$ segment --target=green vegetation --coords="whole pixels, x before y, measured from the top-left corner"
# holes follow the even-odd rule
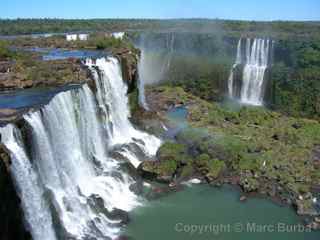
[[[187,162],[191,159],[187,154],[187,150],[185,145],[169,142],[167,142],[162,145],[158,151],[157,157],[160,160],[155,162],[151,161],[145,161],[142,166],[143,171],[153,173],[157,175],[159,180],[164,181],[171,181],[176,173],[178,167],[182,164],[188,166]],[[185,175],[189,175],[191,169],[187,167],[188,168],[184,168],[183,173]]]
[[[120,47],[121,45],[122,40],[121,39],[117,39],[113,37],[109,37],[111,38],[98,38],[96,41],[96,48],[100,50],[102,50],[112,47]]]
[[[152,90],[161,93],[163,101],[167,102],[180,103],[179,98],[183,99],[184,104],[188,106],[188,122],[191,127],[184,130],[177,135],[177,141],[185,145],[192,150],[193,166],[211,181],[217,178],[225,167],[234,176],[240,176],[240,185],[247,191],[254,191],[258,188],[267,187],[269,184],[259,185],[265,181],[271,183],[276,182],[286,191],[296,195],[309,192],[312,185],[319,183],[320,179],[316,165],[312,158],[313,151],[320,141],[320,125],[318,121],[291,117],[259,107],[244,107],[234,112],[215,103],[210,103],[185,92],[181,88],[163,87]]]
[[[8,43],[5,41],[1,41],[0,39],[0,60],[3,59],[7,59],[12,57],[13,55],[12,51],[10,51],[8,47]]]
[[[308,39],[302,41],[296,40],[279,41],[275,49],[275,63],[272,69],[272,88],[273,92],[272,96],[271,105],[273,108],[289,114],[293,116],[301,116],[315,118],[320,118],[320,38],[317,40],[312,40]]]
[[[250,35],[269,36],[273,38],[290,39],[292,36],[296,39],[301,37],[306,38],[312,38],[320,35],[319,30],[320,26],[319,22],[288,22],[284,21],[264,22],[247,21],[225,20],[193,19],[161,20],[139,19],[101,19],[83,20],[53,19],[26,19],[8,20],[4,19],[0,21],[0,35],[11,35],[37,33],[56,33],[82,31],[123,31],[130,30],[165,31],[198,32],[218,32],[216,33],[226,32],[235,37],[239,37],[244,34]]]
[[[227,63],[219,62],[216,60],[209,57],[202,56],[201,58],[198,56],[190,56],[183,55],[179,56],[175,55],[172,59],[170,69],[166,75],[165,81],[163,83],[170,86],[178,87],[182,87],[184,90],[202,98],[209,101],[221,101],[225,94],[224,90],[226,81],[228,78],[230,72],[231,62]]]
[[[194,161],[196,166],[198,170],[199,171],[209,179],[210,181],[218,178],[221,173],[225,168],[226,166],[224,162],[220,160],[216,159],[211,159],[211,157],[206,153],[202,153],[202,154],[198,156],[198,158]]]

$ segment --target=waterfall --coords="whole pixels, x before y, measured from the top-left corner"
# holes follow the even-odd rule
[[[11,168],[17,191],[22,201],[22,206],[26,220],[27,226],[35,240],[46,239],[51,240],[55,240],[57,239],[54,231],[52,219],[48,205],[43,197],[44,194],[44,190],[39,181],[37,174],[33,168],[25,150],[19,130],[14,125],[8,125],[4,128],[0,128],[0,132],[3,142],[11,153],[10,156],[12,161]]]
[[[140,106],[144,108],[145,110],[149,110],[149,108],[145,98],[145,79],[147,78],[146,69],[145,69],[147,65],[145,57],[145,52],[142,48],[141,53],[141,55],[140,60],[138,65],[139,77],[138,87],[139,91],[139,102]]]
[[[115,58],[109,58],[107,59],[103,58],[101,59],[97,59],[95,65],[89,64],[93,72],[97,87],[100,86],[97,90],[97,98],[101,109],[105,116],[105,126],[110,134],[109,139],[112,147],[121,144],[125,144],[134,143],[140,146],[147,155],[155,155],[161,143],[159,139],[155,137],[135,129],[129,121],[130,113],[128,106],[127,87],[123,80],[119,63]]]
[[[167,56],[166,56],[163,64],[161,68],[161,74],[162,76],[169,71],[171,64],[172,59],[174,52],[175,37],[174,33],[172,33],[167,35],[166,44],[166,48],[168,52]]]
[[[138,65],[139,77],[139,103],[144,109],[149,110],[149,108],[145,98],[145,83],[157,83],[163,80],[170,69],[174,53],[175,37],[174,33],[170,33],[166,35],[165,47],[165,51],[161,53],[161,57],[152,56],[151,51],[148,52],[147,48],[144,46],[142,38],[140,40],[139,47],[141,50],[141,57]]]
[[[154,155],[161,142],[155,137],[135,129],[131,124],[129,120],[130,113],[128,108],[127,87],[123,81],[119,64],[117,60],[113,58],[98,59],[95,66],[90,65],[95,77],[97,92],[95,96],[86,84],[79,88],[60,93],[54,97],[48,105],[44,106],[41,110],[24,115],[24,120],[27,124],[26,131],[29,150],[23,144],[20,130],[12,125],[8,125],[0,130],[3,141],[11,153],[12,161],[12,172],[21,198],[26,220],[34,240],[77,239],[93,239],[102,240],[114,238],[120,234],[119,220],[112,219],[109,214],[114,209],[129,211],[141,203],[140,199],[129,188],[135,182],[128,174],[121,169],[122,161],[112,158],[110,152],[116,150],[136,167],[141,162],[132,149],[132,144],[148,156]]]
[[[241,58],[242,60],[241,51],[241,39],[240,39],[237,46],[237,52],[236,61],[232,68],[230,72],[230,74],[228,82],[228,88],[229,96],[233,98],[234,96],[234,72],[236,67],[240,64],[241,64]]]
[[[246,104],[257,105],[263,105],[264,90],[265,82],[264,84],[266,70],[269,64],[270,44],[270,40],[266,39],[259,39],[257,38],[252,40],[248,38],[246,39],[245,58],[242,57],[242,50],[241,44],[243,40],[241,38],[238,44],[236,61],[232,68],[228,82],[228,89],[230,97],[235,98],[236,96],[234,89],[235,85],[234,80],[234,71],[238,65],[243,65],[243,71],[241,87],[240,96],[240,101]]]

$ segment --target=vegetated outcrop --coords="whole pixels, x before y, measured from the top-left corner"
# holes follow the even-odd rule
[[[0,197],[1,195],[0,204],[0,212],[1,216],[0,221],[0,240],[27,240],[32,239],[30,235],[26,230],[24,226],[23,219],[23,213],[20,207],[20,201],[17,195],[12,179],[10,175],[10,157],[7,152],[4,146],[0,143]]]
[[[295,207],[299,215],[308,216],[310,222],[309,226],[315,229],[319,229],[320,204],[319,199],[320,192],[319,187],[320,180],[319,167],[320,152],[319,147],[320,137],[320,123],[315,120],[291,117],[259,107],[242,107],[236,110],[222,107],[216,103],[207,102],[186,92],[181,88],[174,88],[166,86],[150,88],[147,92],[149,107],[163,115],[170,109],[176,106],[183,106],[187,108],[188,113],[186,121],[188,125],[176,132],[173,141],[163,144],[157,155],[159,159],[155,162],[143,162],[140,167],[140,171],[143,176],[158,181],[177,184],[182,181],[197,177],[213,185],[220,185],[226,183],[238,185],[248,195],[257,193],[266,195],[278,201],[289,204]]]
[[[7,67],[7,69],[3,68],[4,71],[0,71],[0,90],[13,90],[30,88],[41,87],[56,87],[65,85],[70,84],[79,84],[84,83],[88,79],[86,70],[81,64],[79,60],[71,59],[66,60],[45,61],[37,60],[31,60],[31,62],[24,62],[14,61],[10,63],[4,63]]]
[[[137,70],[137,65],[140,52],[129,41],[117,39],[108,36],[102,33],[91,34],[87,41],[67,41],[64,36],[54,36],[46,38],[42,38],[20,37],[15,39],[4,41],[0,40],[0,91],[22,89],[40,87],[56,87],[71,84],[81,84],[91,80],[90,73],[87,68],[82,62],[83,59],[73,58],[44,61],[41,54],[46,54],[46,52],[55,49],[62,49],[66,51],[71,50],[99,50],[99,56],[106,57],[111,55],[117,57],[121,63],[124,80],[127,81],[129,92],[134,91],[136,86]],[[39,48],[43,48],[43,53],[39,52],[25,51],[26,49]],[[9,46],[15,48],[15,51],[10,50]]]

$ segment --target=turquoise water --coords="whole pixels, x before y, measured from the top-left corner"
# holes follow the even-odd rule
[[[309,232],[304,229],[300,219],[291,208],[278,206],[268,200],[255,198],[249,199],[245,202],[239,202],[240,194],[231,187],[227,186],[220,188],[214,188],[207,185],[201,185],[188,188],[185,190],[153,201],[147,202],[142,206],[134,210],[131,214],[131,221],[126,230],[125,234],[135,240],[237,240],[241,239],[246,240],[320,240],[320,232]]]
[[[171,139],[175,137],[178,133],[182,131],[188,127],[187,117],[188,113],[187,109],[184,107],[178,107],[172,109],[167,112],[166,116],[169,121],[169,128],[164,137],[165,138]]]
[[[106,52],[102,51],[94,50],[73,50],[54,48],[42,48],[36,47],[34,48],[22,49],[26,51],[36,52],[41,54],[44,61],[55,60],[62,60],[70,58],[84,59],[87,58],[97,58],[106,56]]]
[[[176,107],[178,108],[174,108],[168,111],[166,116],[170,122],[170,125],[172,125],[172,127],[177,128],[180,130],[184,129],[184,128],[188,127],[187,117],[188,113],[188,111],[186,107]]]
[[[32,48],[12,48],[12,50],[19,51],[35,52],[40,54],[42,58],[42,60],[46,61],[55,60],[63,60],[71,58],[80,59],[93,58],[97,58],[106,57],[109,53],[105,51],[95,50],[82,49],[78,50],[65,49],[55,48],[48,48],[34,47]]]
[[[69,85],[67,86],[54,88],[32,89],[28,89],[9,92],[3,93],[0,94],[0,109],[7,108],[16,109],[23,108],[27,108],[44,104],[47,104],[54,96],[60,92],[65,91],[79,87],[79,85]]]
[[[52,60],[61,60],[71,58],[85,59],[86,58],[98,58],[106,56],[106,53],[101,51],[89,50],[70,50],[56,49],[52,49],[47,52],[47,53],[43,55],[43,60],[47,61]]]

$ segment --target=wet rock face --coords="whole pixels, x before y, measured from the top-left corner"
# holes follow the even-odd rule
[[[0,144],[0,207],[0,240],[27,240],[32,239],[30,235],[26,230],[23,224],[23,215],[22,211],[20,207],[20,202],[13,185],[8,168],[8,166],[10,163],[10,159],[4,147]]]
[[[137,88],[138,70],[138,62],[139,56],[135,53],[134,53],[127,49],[120,49],[114,53],[115,55],[119,60],[121,64],[123,78],[126,83],[127,83],[128,89],[128,93],[132,93]]]

